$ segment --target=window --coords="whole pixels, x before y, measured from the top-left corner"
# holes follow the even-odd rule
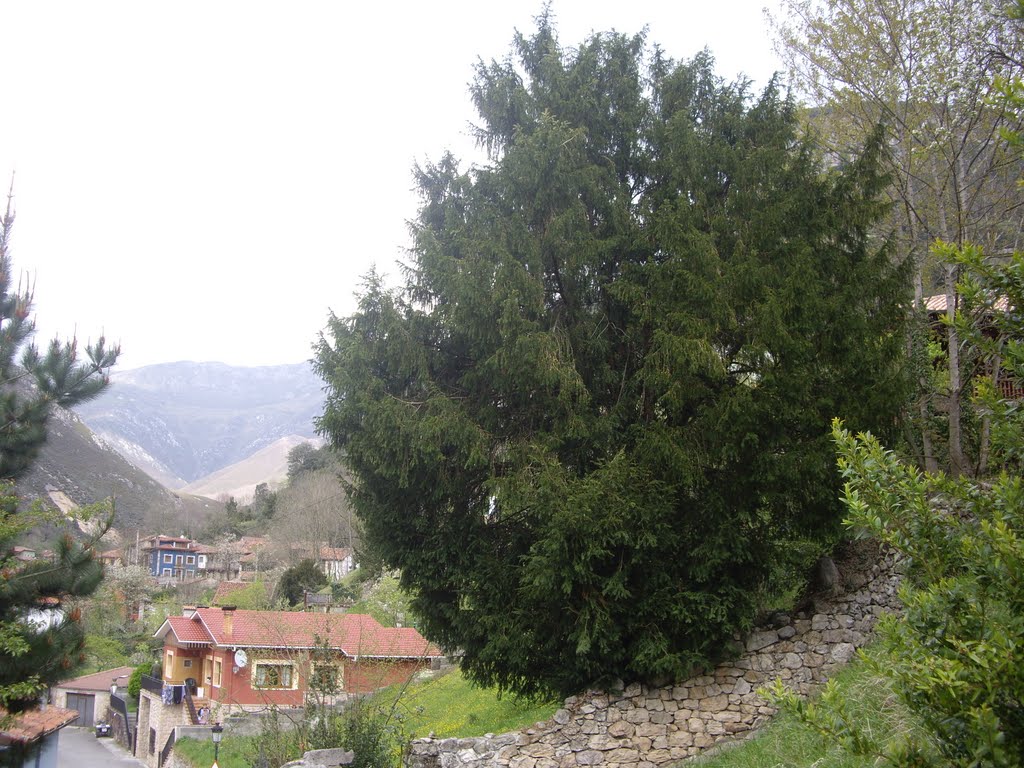
[[[162,573],[162,575],[168,576],[172,575],[174,569],[170,568],[163,568]]]
[[[253,687],[268,689],[291,689],[295,687],[295,678],[293,664],[288,662],[259,662],[254,665],[253,674]]]
[[[176,558],[176,564],[179,564],[179,566],[182,562],[182,554],[181,556],[180,554],[175,556]]]
[[[194,564],[195,562],[195,556],[193,555],[189,555],[187,556],[186,557],[186,564]]]
[[[222,684],[222,663],[221,659],[214,659],[212,682],[213,686],[220,687]]]
[[[313,664],[309,685],[310,689],[325,694],[333,694],[342,690],[342,669],[340,665],[331,663],[318,662]]]
[[[187,659],[183,660],[183,666],[186,668],[191,668],[192,664],[192,660],[190,659]]]
[[[173,651],[167,651],[165,656],[164,673],[164,678],[169,680],[172,679],[174,656]]]
[[[166,563],[173,563],[173,555],[169,553],[164,553],[163,558],[163,562]]]

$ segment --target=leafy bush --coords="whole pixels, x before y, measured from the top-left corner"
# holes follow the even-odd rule
[[[836,423],[834,429],[849,515],[848,524],[875,537],[904,554],[910,567],[900,595],[905,607],[904,615],[883,617],[879,625],[880,655],[868,663],[892,680],[896,693],[924,724],[926,732],[894,739],[888,734],[868,733],[833,691],[827,691],[820,706],[808,704],[776,687],[775,696],[790,710],[834,737],[857,754],[878,756],[896,765],[1020,766],[1024,760],[1024,542],[1024,485],[1020,477],[1004,473],[988,483],[921,473],[902,463],[870,435],[853,436]]]

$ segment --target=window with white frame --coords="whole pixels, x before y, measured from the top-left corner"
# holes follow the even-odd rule
[[[166,563],[173,563],[173,555],[169,553],[164,553],[163,558],[163,562]]]
[[[212,681],[213,686],[220,687],[222,684],[222,663],[221,659],[214,659]]]
[[[282,661],[268,661],[266,662],[256,662],[253,668],[252,679],[254,688],[267,689],[295,689],[297,682],[293,663]]]
[[[187,555],[189,556],[186,556],[186,564],[194,564],[195,562],[195,556],[191,555]]]
[[[173,651],[168,650],[165,655],[164,672],[164,679],[171,679],[173,674],[174,655]]]
[[[325,694],[333,694],[342,690],[343,682],[343,672],[340,664],[324,662],[313,662],[309,683],[310,689]]]

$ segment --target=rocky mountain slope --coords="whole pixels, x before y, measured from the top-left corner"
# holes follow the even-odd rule
[[[115,503],[115,526],[122,531],[135,529],[158,530],[167,527],[174,530],[200,523],[223,505],[210,499],[172,492],[131,464],[101,440],[72,412],[58,407],[54,409],[48,425],[48,438],[32,467],[16,484],[17,493],[26,501],[38,499],[65,512],[114,496]]]
[[[182,488],[180,492],[215,499],[232,497],[241,504],[249,503],[252,499],[256,486],[262,483],[267,483],[271,490],[275,490],[282,485],[287,477],[288,463],[288,453],[299,444],[311,442],[318,446],[324,442],[320,439],[311,440],[294,434],[280,439],[243,460],[223,468]]]
[[[112,374],[112,385],[101,397],[76,409],[80,417],[95,433],[129,461],[169,487],[180,488],[245,459],[281,439],[291,436],[314,438],[313,419],[322,413],[324,400],[321,382],[307,363],[245,368],[216,363],[179,362],[151,366]]]

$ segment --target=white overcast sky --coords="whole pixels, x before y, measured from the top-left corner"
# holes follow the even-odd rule
[[[397,2],[221,2],[217,0],[52,2],[0,0],[0,181],[14,173],[17,217],[11,250],[16,271],[35,281],[38,342],[76,334],[82,343],[104,333],[124,347],[120,369],[181,360],[263,365],[305,361],[330,312],[350,314],[359,280],[372,264],[394,279],[416,207],[411,178],[413,163],[439,158],[445,148],[470,159],[466,125],[475,118],[466,92],[475,60],[504,57],[516,29],[529,33],[542,0]],[[706,46],[716,55],[718,73],[730,80],[743,72],[760,88],[779,67],[762,10],[767,0],[553,0],[562,45],[572,47],[592,31],[638,32],[647,24],[649,37],[675,59],[688,58]]]

